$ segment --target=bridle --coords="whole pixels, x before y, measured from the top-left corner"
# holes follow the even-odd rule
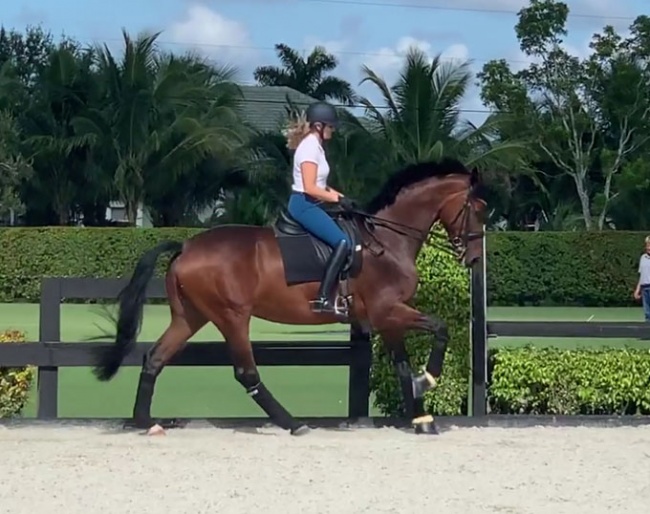
[[[451,223],[453,225],[461,218],[461,233],[445,241],[451,245],[451,249],[440,241],[431,241],[434,245],[446,252],[455,255],[460,261],[464,258],[469,242],[484,237],[484,231],[469,231],[470,214],[476,212],[472,204],[473,196],[473,188],[454,193],[447,197],[440,205],[435,215],[437,219],[447,203],[464,192],[466,196],[462,206],[455,215]],[[378,246],[379,250],[372,249],[369,245],[365,245],[369,252],[376,256],[380,256],[385,250],[384,244],[378,239],[374,232],[376,226],[386,228],[394,232],[416,240],[421,245],[430,238],[430,233],[408,225],[357,210],[351,211],[362,219],[367,232],[373,241]],[[433,234],[434,238],[443,239],[443,235]]]

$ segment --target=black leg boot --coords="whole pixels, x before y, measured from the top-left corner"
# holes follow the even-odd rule
[[[342,240],[334,250],[329,259],[327,265],[319,290],[318,295],[316,300],[311,302],[313,311],[320,313],[337,313],[335,309],[335,304],[336,300],[332,297],[332,292],[336,283],[339,278],[340,272],[346,261],[348,254],[347,244]],[[346,312],[340,314],[347,316]]]

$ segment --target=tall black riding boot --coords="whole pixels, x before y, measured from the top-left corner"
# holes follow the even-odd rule
[[[322,313],[336,313],[335,306],[336,298],[332,298],[334,287],[339,278],[340,271],[345,263],[348,253],[347,245],[345,241],[341,241],[335,248],[328,261],[316,300],[312,302],[312,311]]]

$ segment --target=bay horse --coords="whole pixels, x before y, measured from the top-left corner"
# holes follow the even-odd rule
[[[222,334],[231,357],[235,378],[273,423],[295,435],[307,433],[310,429],[296,420],[275,398],[262,381],[256,365],[249,334],[251,318],[256,317],[284,324],[304,325],[355,322],[380,336],[398,375],[406,412],[416,433],[438,433],[433,418],[425,413],[423,397],[441,375],[449,336],[445,322],[432,313],[421,313],[408,304],[416,292],[418,277],[415,261],[435,222],[439,221],[446,230],[450,245],[460,262],[470,268],[482,253],[484,200],[481,195],[481,180],[476,170],[470,171],[458,160],[444,159],[438,162],[426,162],[410,165],[391,176],[367,206],[352,213],[330,212],[332,216],[352,239],[354,245],[338,284],[350,315],[343,320],[334,314],[311,312],[310,301],[316,293],[330,248],[303,230],[285,210],[273,226],[224,225],[211,228],[183,241],[166,241],[147,251],[139,260],[129,282],[118,295],[117,330],[114,343],[101,349],[94,371],[100,381],[110,380],[117,372],[125,356],[133,349],[141,325],[147,285],[153,276],[158,257],[165,252],[174,252],[164,278],[171,314],[170,324],[144,357],[133,410],[133,423],[151,435],[164,434],[164,429],[150,414],[156,378],[173,356],[183,348],[189,338],[211,321]],[[433,334],[432,348],[425,369],[418,373],[412,372],[404,341],[408,330],[424,331]]]

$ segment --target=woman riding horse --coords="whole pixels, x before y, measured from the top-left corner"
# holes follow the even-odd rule
[[[314,312],[329,313],[336,313],[336,300],[332,298],[334,287],[351,248],[351,244],[346,235],[326,212],[318,205],[322,202],[336,203],[345,210],[354,210],[354,203],[338,191],[327,185],[330,169],[323,146],[323,141],[330,139],[339,122],[336,110],[333,106],[325,102],[317,102],[309,106],[304,116],[300,117],[291,124],[287,132],[288,147],[295,151],[293,159],[293,175],[292,192],[289,199],[288,210],[292,217],[306,230],[332,247],[333,251],[328,261],[316,299],[310,303]]]

